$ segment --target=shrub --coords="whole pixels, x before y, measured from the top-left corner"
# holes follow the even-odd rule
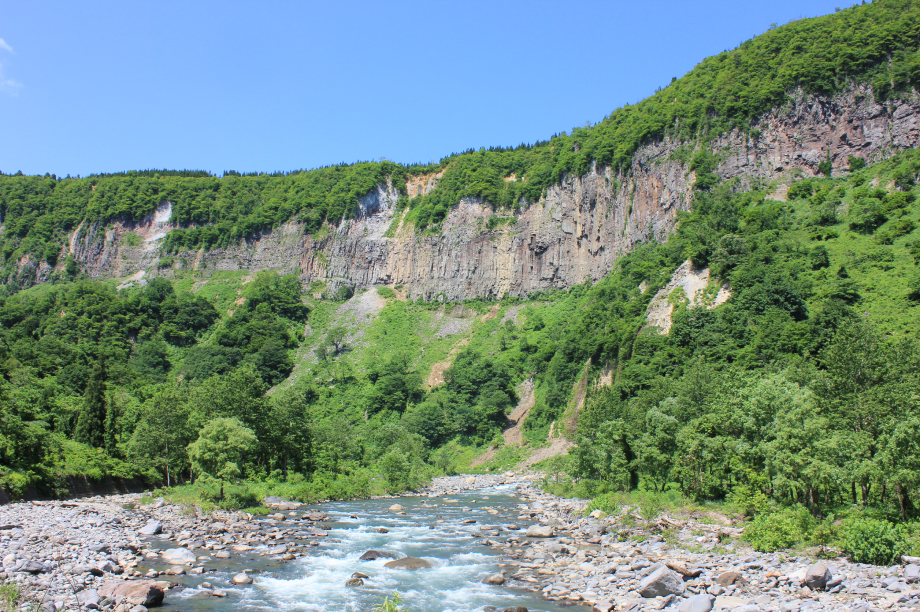
[[[225,490],[225,495],[224,499],[218,501],[218,506],[223,509],[228,510],[234,510],[259,506],[260,502],[259,498],[255,493],[244,486],[238,487],[230,487]]]
[[[396,297],[396,293],[391,288],[387,287],[378,287],[377,291],[380,296],[385,299],[391,299]]]
[[[792,508],[786,508],[777,512],[759,515],[745,528],[743,538],[751,544],[754,549],[760,552],[773,552],[779,549],[792,547],[799,542],[808,531],[813,519],[805,508],[799,506]]]
[[[885,521],[873,519],[859,518],[844,526],[840,543],[842,548],[854,562],[878,565],[888,565],[900,562],[900,557],[907,552],[908,546],[903,529]]]

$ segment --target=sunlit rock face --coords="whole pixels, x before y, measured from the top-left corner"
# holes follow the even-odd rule
[[[452,301],[508,295],[522,296],[549,289],[564,289],[586,281],[596,281],[612,270],[618,258],[641,242],[665,239],[674,228],[678,211],[690,209],[695,178],[685,156],[675,155],[682,142],[664,139],[647,143],[636,152],[629,172],[614,174],[607,167],[596,167],[583,176],[568,176],[536,203],[522,203],[516,211],[495,210],[487,201],[464,199],[452,208],[437,233],[419,231],[402,221],[403,212],[397,209],[397,192],[384,184],[359,200],[356,218],[342,220],[311,237],[296,220],[226,248],[175,253],[169,266],[163,266],[156,244],[174,227],[169,223],[168,202],[139,223],[116,222],[108,227],[82,224],[72,234],[69,249],[91,276],[144,278],[172,274],[174,268],[195,269],[204,273],[219,270],[275,271],[298,274],[306,285],[320,280],[333,289],[342,283],[357,288],[378,285],[401,285],[409,297]],[[734,130],[707,145],[720,161],[717,172],[724,179],[738,178],[742,187],[765,187],[773,180],[815,175],[819,163],[830,157],[835,173],[843,172],[851,154],[873,162],[919,144],[920,136],[920,101],[876,103],[869,88],[858,88],[831,98],[799,95],[754,123],[752,135]],[[412,178],[408,189],[412,196],[427,192],[436,186],[439,175]],[[47,264],[25,261],[20,265],[34,267],[39,282],[50,273]],[[497,215],[504,221],[489,230],[488,219]],[[124,238],[128,231],[141,239],[130,244]]]

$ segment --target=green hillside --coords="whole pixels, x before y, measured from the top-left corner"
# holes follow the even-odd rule
[[[12,496],[61,492],[70,475],[144,477],[153,486],[185,484],[170,493],[199,503],[246,508],[271,491],[303,500],[355,497],[414,488],[434,474],[506,469],[563,434],[577,443],[567,457],[550,460],[554,490],[596,497],[595,507],[610,509],[629,492],[732,505],[756,517],[760,550],[826,533],[815,526],[832,514],[901,522],[899,541],[909,541],[920,509],[920,192],[920,153],[912,150],[870,165],[854,157],[845,177],[789,178],[786,201],[774,200],[776,183],[754,192],[711,175],[696,183],[692,213],[681,213],[676,233],[664,244],[646,243],[622,258],[607,278],[562,292],[450,305],[405,299],[401,287],[331,293],[320,282],[305,290],[295,276],[178,270],[174,277],[119,289],[115,281],[90,280],[70,261],[48,283],[23,289],[16,281],[0,285],[0,485]],[[505,205],[531,198],[569,171],[583,172],[593,159],[623,169],[639,142],[671,131],[690,139],[745,125],[796,87],[832,93],[854,79],[871,80],[878,96],[896,95],[913,86],[919,10],[909,2],[882,1],[783,26],[712,59],[638,106],[621,109],[598,125],[530,147],[476,152],[445,158],[440,186],[429,195],[402,199],[419,225],[435,224],[462,195],[479,195]],[[282,176],[153,172],[59,180],[54,177],[0,176],[7,273],[26,252],[53,258],[65,232],[86,219],[101,221],[149,214],[164,198],[174,202],[174,220],[200,225],[170,234],[165,248],[216,246],[299,215],[311,231],[351,213],[357,198],[388,178],[399,188],[412,173],[434,170],[386,163],[332,167]],[[724,282],[731,297],[718,307],[696,306],[678,290],[663,297],[674,306],[668,335],[648,324],[647,308],[687,260],[712,274],[703,294],[713,297]],[[534,384],[534,403],[523,425],[524,446],[506,443],[501,434],[527,380]],[[700,148],[694,162],[704,168],[712,158]],[[526,180],[504,182],[511,172]]]

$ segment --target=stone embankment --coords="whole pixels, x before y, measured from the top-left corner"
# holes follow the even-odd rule
[[[596,511],[585,517],[585,501],[557,498],[534,486],[535,475],[502,475],[438,478],[418,494],[435,498],[500,485],[510,486],[521,499],[516,524],[479,526],[479,540],[498,552],[501,572],[482,578],[488,585],[524,587],[541,593],[542,597],[602,612],[668,609],[683,612],[723,610],[790,612],[920,610],[920,567],[912,563],[888,567],[854,564],[842,558],[820,561],[792,553],[759,554],[749,549],[738,538],[743,528],[718,514],[678,520],[664,515],[647,521],[632,508],[609,518]],[[17,503],[0,507],[0,580],[15,583],[44,611],[97,609],[140,612],[169,600],[172,592],[184,588],[179,577],[196,578],[196,590],[209,597],[224,598],[228,590],[246,588],[259,570],[246,571],[256,557],[266,557],[266,563],[284,563],[309,554],[330,533],[322,526],[328,517],[321,511],[299,512],[299,504],[267,498],[275,514],[255,520],[247,514],[216,511],[208,515],[184,506],[134,494],[91,498],[77,501]]]

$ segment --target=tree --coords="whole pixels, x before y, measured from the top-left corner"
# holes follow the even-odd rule
[[[347,329],[342,326],[336,326],[329,330],[326,336],[325,341],[326,346],[333,348],[336,355],[340,354],[344,350],[347,333]]]
[[[186,387],[163,386],[143,406],[140,420],[127,445],[127,453],[129,458],[138,465],[146,465],[157,469],[166,479],[167,486],[174,484],[177,475],[186,470],[189,466],[186,448],[193,438],[193,427],[191,421]]]
[[[257,274],[256,278],[245,288],[244,294],[247,299],[246,307],[253,310],[263,303],[268,304],[271,311],[278,315],[297,321],[305,321],[310,309],[301,301],[302,287],[299,278],[294,274],[282,276],[273,271],[264,271]]]
[[[95,447],[105,447],[105,429],[104,424],[106,417],[106,375],[104,362],[100,360],[93,368],[91,375],[84,394],[84,403],[78,419],[74,437],[76,441]]]
[[[168,347],[162,340],[154,339],[138,345],[129,362],[129,366],[140,375],[149,377],[155,381],[160,382],[164,381],[171,365],[168,359]]]
[[[188,453],[193,469],[199,476],[210,477],[221,482],[220,499],[223,499],[224,482],[239,477],[242,473],[240,466],[245,455],[255,447],[257,439],[252,430],[244,426],[239,420],[234,418],[219,417],[208,422],[201,431],[197,440],[188,446]]]

